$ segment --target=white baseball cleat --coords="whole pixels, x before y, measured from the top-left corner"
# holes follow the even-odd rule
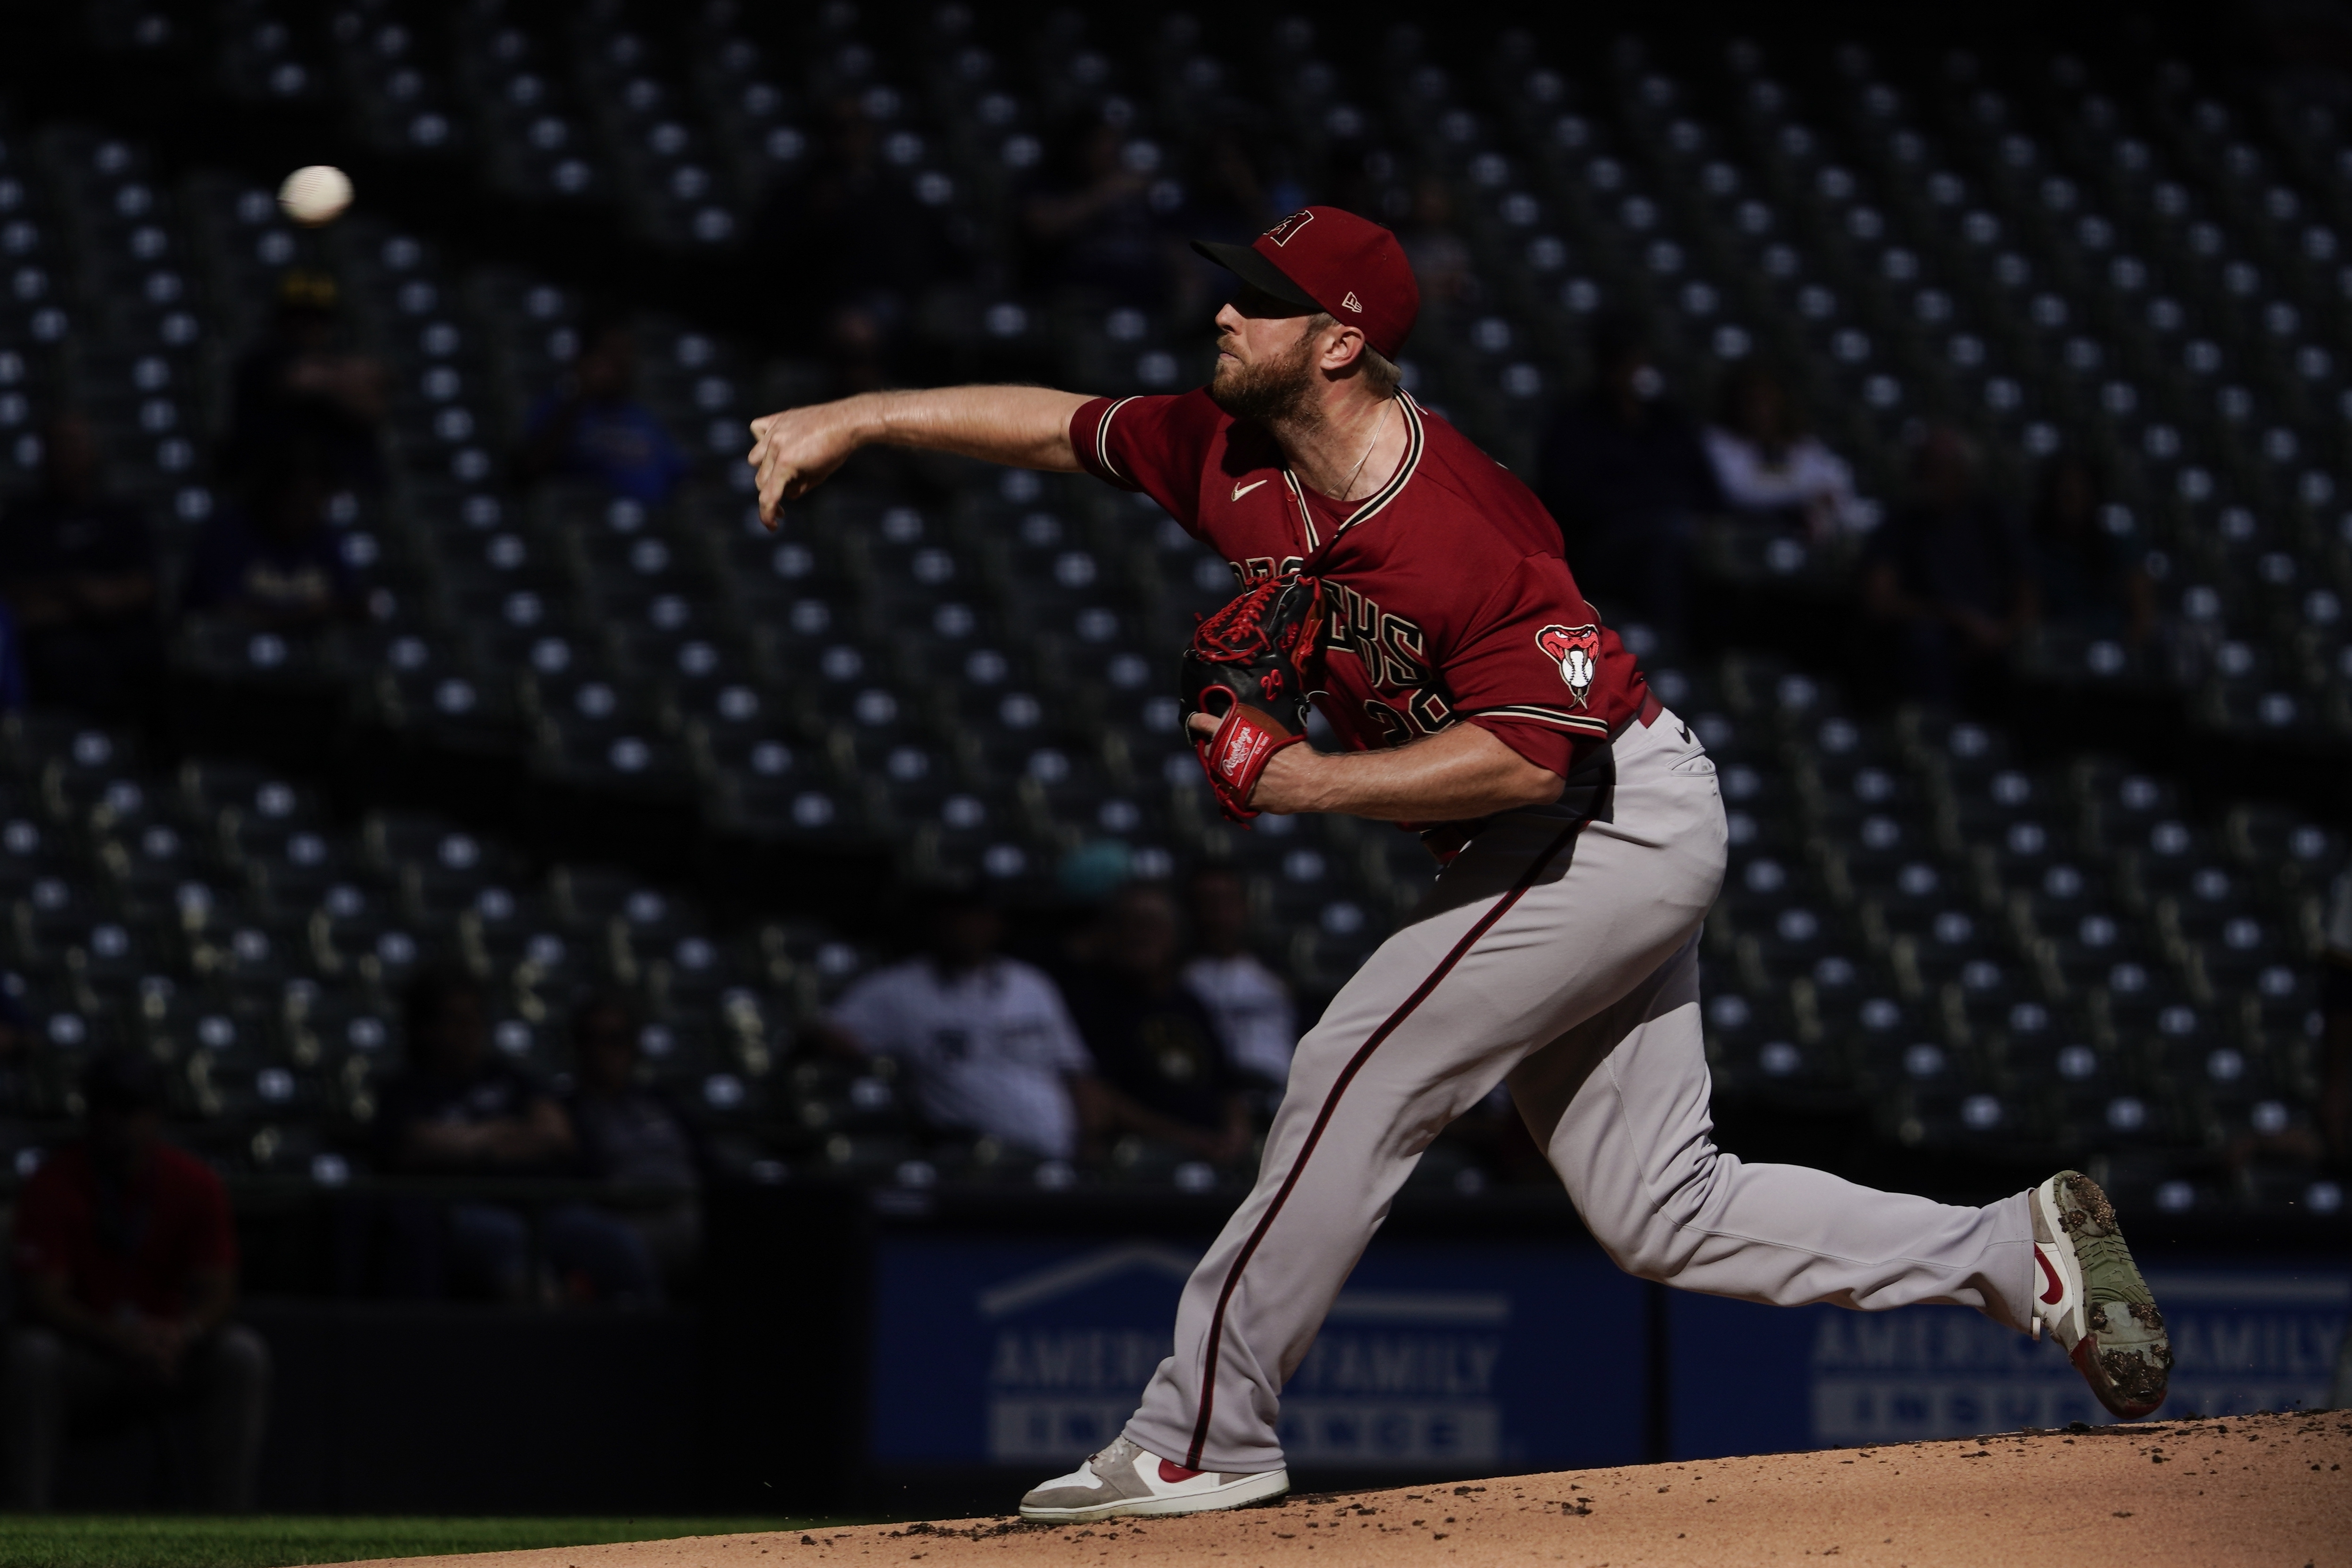
[[[1155,1456],[1122,1436],[1069,1474],[1048,1481],[1024,1496],[1019,1513],[1024,1520],[1059,1523],[1087,1523],[1118,1516],[1172,1515],[1232,1509],[1280,1497],[1290,1488],[1286,1469],[1253,1473],[1197,1472]]]
[[[2162,1315],[2132,1259],[2106,1195],[2089,1176],[2069,1170],[2052,1177],[2030,1193],[2039,1285],[2032,1328],[2037,1339],[2046,1328],[2054,1335],[2105,1407],[2122,1419],[2137,1419],[2155,1412],[2165,1401],[2173,1357]]]

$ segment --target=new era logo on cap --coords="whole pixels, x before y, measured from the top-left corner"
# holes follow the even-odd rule
[[[1401,245],[1388,229],[1342,209],[1316,205],[1287,215],[1247,246],[1195,240],[1195,250],[1234,271],[1260,290],[1304,308],[1318,309],[1361,329],[1371,349],[1392,359],[1411,331],[1418,315],[1419,289]]]

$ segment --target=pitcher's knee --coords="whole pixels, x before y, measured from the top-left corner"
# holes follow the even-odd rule
[[[1659,1175],[1658,1185],[1640,1180],[1630,1198],[1606,1214],[1587,1213],[1585,1221],[1597,1240],[1620,1269],[1641,1279],[1668,1283],[1689,1266],[1706,1235],[1697,1226],[1727,1157],[1707,1142],[1678,1158],[1674,1169]]]
[[[1664,1282],[1672,1280],[1685,1261],[1676,1249],[1675,1228],[1654,1211],[1630,1218],[1605,1229],[1595,1228],[1595,1237],[1613,1262],[1624,1272],[1643,1280]]]

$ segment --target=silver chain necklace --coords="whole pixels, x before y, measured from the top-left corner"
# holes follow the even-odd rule
[[[1393,397],[1384,401],[1382,413],[1370,440],[1343,484],[1339,498],[1343,505],[1350,501],[1354,484],[1385,431],[1387,420],[1394,406],[1394,401]]]

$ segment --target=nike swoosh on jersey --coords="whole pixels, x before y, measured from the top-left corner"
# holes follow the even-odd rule
[[[1268,480],[1262,479],[1244,486],[1237,484],[1234,486],[1231,500],[1237,501],[1249,493],[1269,482]]]

